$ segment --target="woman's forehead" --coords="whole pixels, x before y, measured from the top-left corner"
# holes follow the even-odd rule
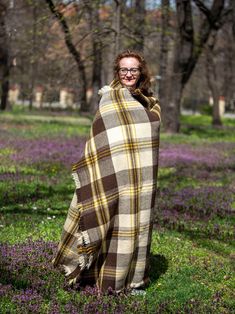
[[[122,67],[138,67],[140,64],[140,62],[138,61],[139,60],[133,57],[125,57],[121,59],[119,63],[119,66]]]

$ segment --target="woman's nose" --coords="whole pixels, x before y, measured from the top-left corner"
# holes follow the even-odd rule
[[[130,71],[128,71],[126,75],[127,77],[131,77],[132,75]]]

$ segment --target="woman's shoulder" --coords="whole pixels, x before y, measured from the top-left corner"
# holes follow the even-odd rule
[[[99,95],[102,96],[106,93],[111,91],[113,89],[109,86],[111,85],[106,85],[102,87],[98,92]]]
[[[130,93],[128,89],[122,86],[120,82],[116,79],[115,79],[108,85],[106,85],[101,88],[98,92],[98,94],[102,97],[100,98],[105,98],[105,99],[110,97],[114,98],[118,95],[123,97],[127,97]]]

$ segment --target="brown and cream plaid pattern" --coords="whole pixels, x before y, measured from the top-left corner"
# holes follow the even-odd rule
[[[73,168],[73,175],[76,186],[76,190],[68,212],[57,254],[54,260],[54,266],[62,264],[70,281],[80,281],[86,284],[96,284],[103,291],[109,288],[119,291],[126,287],[134,288],[144,286],[148,281],[148,265],[152,226],[152,217],[155,199],[158,159],[160,116],[160,108],[156,101],[153,97],[148,98],[149,110],[136,101],[127,89],[121,87],[119,82],[115,81],[108,88],[104,88],[100,104],[92,125],[89,139],[86,144],[84,155]]]

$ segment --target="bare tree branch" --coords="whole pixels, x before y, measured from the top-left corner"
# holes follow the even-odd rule
[[[210,11],[206,6],[201,0],[193,0],[201,12],[205,15],[206,15],[206,16],[209,22],[211,19],[211,13]]]
[[[213,29],[217,30],[220,26],[219,22],[223,13],[224,7],[224,0],[214,0],[212,6],[210,10],[210,21],[206,18],[202,23],[200,27],[199,34],[199,39],[196,47],[194,42],[193,46],[198,49],[193,49],[191,56],[189,56],[186,68],[184,69],[183,82],[185,85],[188,80],[195,66],[203,48],[208,39],[210,34]],[[194,0],[200,2],[202,2],[198,0]]]
[[[0,83],[1,96],[0,103],[0,110],[5,110],[7,106],[8,100],[9,85],[10,65],[9,52],[8,41],[8,37],[6,29],[5,17],[6,15],[7,7],[3,1],[0,1]]]
[[[72,38],[69,27],[64,16],[63,15],[55,6],[52,0],[45,0],[48,5],[50,10],[55,17],[56,17],[59,22],[64,33],[65,41],[67,47],[69,51],[72,55],[77,64],[78,68],[78,72],[80,85],[81,92],[79,93],[80,97],[81,107],[81,111],[88,111],[87,101],[86,94],[86,89],[87,85],[86,80],[85,66],[80,54],[73,43]]]
[[[177,28],[179,36],[177,38],[175,46],[173,72],[171,79],[171,86],[173,86],[169,94],[169,100],[162,105],[166,107],[163,111],[163,122],[165,129],[170,132],[178,132],[180,126],[180,122],[179,118],[180,114],[180,104],[183,90],[191,75],[196,65],[204,47],[210,35],[213,30],[218,30],[220,26],[220,21],[222,14],[224,14],[224,8],[225,0],[214,0],[210,9],[207,8],[201,0],[193,0],[205,16],[202,21],[196,36],[194,36],[194,26],[192,12],[192,0],[176,0],[176,6]],[[167,114],[172,111],[172,115]]]
[[[76,49],[72,41],[72,39],[70,31],[67,23],[64,16],[63,15],[55,6],[52,0],[45,0],[47,3],[52,13],[58,20],[63,30],[65,37],[65,41],[68,48],[70,52],[73,56],[78,64],[79,63],[81,62],[81,57],[79,53]]]
[[[225,23],[227,18],[230,13],[232,13],[232,9],[231,5],[226,9],[223,10],[221,14],[220,19],[216,19],[215,16],[216,15],[211,13],[213,13],[212,9],[211,12],[201,0],[193,0],[199,9],[207,18],[207,19],[211,26],[212,25],[214,29],[218,29],[219,28]]]
[[[226,9],[222,12],[221,17],[218,23],[220,29],[222,26],[222,25],[226,23],[228,19],[228,15],[229,17],[231,13],[232,15],[232,7],[230,7]]]

